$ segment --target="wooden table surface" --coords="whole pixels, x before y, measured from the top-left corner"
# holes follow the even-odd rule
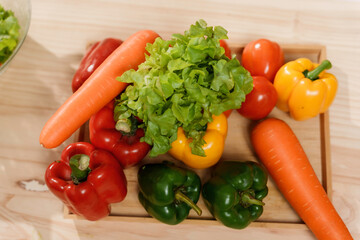
[[[290,239],[314,239],[312,233],[306,229],[294,229],[251,227],[241,230],[234,230],[218,225],[200,225],[182,224],[173,226],[157,223],[121,222],[104,221],[92,222],[77,220],[63,219],[63,204],[49,192],[44,184],[43,177],[46,167],[54,160],[58,159],[62,149],[72,141],[68,140],[56,149],[44,149],[39,145],[38,138],[43,125],[55,111],[71,94],[71,80],[82,56],[87,43],[107,37],[114,37],[125,39],[134,32],[143,29],[152,29],[165,38],[170,37],[171,33],[182,32],[198,19],[205,19],[209,25],[221,25],[229,31],[229,43],[243,44],[259,38],[266,38],[285,44],[319,44],[327,46],[327,54],[333,65],[331,72],[339,78],[338,94],[330,110],[330,124],[333,203],[355,239],[360,239],[360,71],[360,1],[338,1],[314,0],[291,1],[279,0],[243,1],[227,0],[197,1],[191,0],[175,1],[167,0],[150,1],[142,0],[132,1],[110,0],[32,0],[32,20],[28,36],[22,48],[5,73],[0,76],[0,239],[50,239],[54,240],[121,239]]]

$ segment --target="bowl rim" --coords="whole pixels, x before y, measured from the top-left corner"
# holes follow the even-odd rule
[[[23,27],[23,35],[24,35],[19,41],[16,47],[8,58],[4,63],[0,65],[0,75],[6,69],[11,61],[15,56],[18,52],[27,37],[30,26],[31,20],[32,11],[31,0],[28,0],[29,5],[28,10],[28,19],[29,19]]]

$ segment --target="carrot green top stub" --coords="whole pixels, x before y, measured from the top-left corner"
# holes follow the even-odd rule
[[[204,155],[201,146],[205,144],[203,138],[208,123],[212,121],[212,117],[230,109],[238,109],[248,93],[252,90],[253,86],[252,78],[249,72],[243,68],[235,57],[230,59],[224,55],[225,51],[220,45],[220,39],[227,39],[227,31],[221,26],[209,27],[204,20],[199,20],[182,34],[173,34],[170,40],[157,38],[153,44],[148,43],[146,61],[138,66],[138,70],[129,70],[117,79],[130,84],[122,94],[115,109],[115,120],[126,119],[133,115],[142,119],[145,132],[144,140],[153,147],[149,156],[156,156],[167,152],[171,147],[171,143],[177,139],[177,127],[182,127],[187,137],[192,139],[190,146],[194,155]]]
[[[8,58],[14,50],[16,47],[18,43],[20,26],[17,19],[14,14],[11,10],[5,10],[0,4],[0,65],[2,65]]]

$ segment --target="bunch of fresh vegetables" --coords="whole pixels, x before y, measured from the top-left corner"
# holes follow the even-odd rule
[[[201,192],[201,179],[194,171],[168,162],[144,164],[138,171],[139,201],[147,212],[156,219],[167,224],[178,224],[188,217],[189,212],[192,208],[200,215],[202,210],[196,205],[201,194],[209,211],[220,223],[232,228],[243,229],[262,215],[264,203],[263,199],[268,195],[267,180],[267,171],[294,209],[319,239],[353,239],[328,198],[294,133],[286,123],[278,119],[270,118],[257,122],[251,133],[251,141],[256,154],[266,168],[255,162],[224,161],[218,162],[222,155],[228,127],[227,118],[233,109],[237,109],[240,114],[252,120],[265,119],[277,103],[281,110],[290,111],[291,116],[298,120],[312,117],[328,108],[336,93],[336,78],[322,71],[330,66],[327,61],[318,65],[306,59],[301,59],[284,64],[283,51],[277,43],[262,39],[249,43],[244,49],[242,57],[243,68],[237,59],[231,56],[231,52],[225,41],[227,32],[221,27],[208,27],[205,21],[200,20],[183,34],[174,34],[170,40],[163,40],[153,31],[139,31],[123,43],[119,40],[110,40],[109,47],[103,55],[96,53],[106,45],[104,41],[94,45],[85,56],[73,80],[74,93],[54,115],[45,126],[40,137],[40,142],[47,148],[56,147],[90,118],[90,143],[73,143],[64,150],[60,161],[53,162],[47,170],[45,178],[50,190],[68,206],[71,211],[90,220],[96,220],[110,214],[109,203],[122,201],[126,194],[126,181],[123,168],[134,166],[150,152],[151,158],[167,152],[191,168],[208,168],[214,165],[210,178],[205,182]],[[307,96],[305,102],[300,98],[312,89],[315,97]]]
[[[0,4],[0,66],[7,60],[15,49],[19,41],[20,27],[18,20],[14,14],[13,11],[4,9]]]
[[[146,45],[154,41],[159,35],[151,30],[144,30],[133,34],[117,48],[102,62],[101,67],[98,67],[74,94],[69,97],[51,117],[46,123],[40,134],[39,143],[46,148],[53,148],[58,146],[67,139],[97,112],[116,97],[120,93],[126,88],[128,84],[121,82],[115,80],[125,72],[130,69],[137,69],[138,65],[145,60]]]
[[[130,70],[121,75],[117,80],[131,84],[122,94],[115,110],[115,114],[119,121],[124,121],[133,115],[143,120],[143,127],[145,131],[144,141],[153,147],[149,155],[153,157],[167,152],[172,148],[172,144],[177,138],[179,133],[189,140],[187,144],[191,147],[191,154],[206,157],[205,149],[209,147],[204,137],[208,123],[212,122],[214,117],[219,115],[228,110],[239,108],[245,97],[252,89],[252,79],[250,75],[240,64],[236,58],[229,59],[225,54],[225,50],[220,45],[219,40],[227,38],[227,31],[221,27],[208,27],[205,21],[201,20],[192,25],[184,34],[174,34],[170,40],[164,40],[158,37],[153,44],[149,44],[146,49],[149,53],[145,62],[139,65],[137,70]],[[214,138],[225,138],[221,135]],[[209,167],[210,163],[203,166]],[[174,157],[182,157],[175,154]],[[177,128],[181,128],[180,133]],[[220,142],[216,143],[224,145]]]
[[[241,63],[252,74],[254,85],[254,89],[247,97],[238,112],[245,117],[254,120],[259,120],[265,118],[272,110],[276,106],[281,110],[290,113],[290,116],[296,120],[305,120],[316,116],[327,111],[336,96],[337,88],[337,80],[335,76],[324,71],[331,68],[331,64],[327,59],[319,64],[313,62],[306,58],[300,58],[284,64],[284,53],[278,43],[265,39],[258,39],[247,44],[244,49],[242,54]],[[268,79],[271,84],[265,82],[264,78]]]
[[[273,80],[275,75],[284,62],[284,54],[281,47],[275,42],[265,39],[259,39],[249,42],[244,48],[241,59],[242,65],[252,74],[254,88],[246,97],[244,104],[237,111],[243,116],[252,120],[259,120],[265,118],[272,111],[276,104],[278,98],[277,93],[273,85]]]
[[[114,39],[106,39],[93,45],[82,60],[80,66],[74,76],[72,84],[74,93],[68,100],[54,115],[45,126],[40,137],[40,141],[44,147],[50,148],[58,145],[67,138],[67,136],[88,120],[83,114],[94,119],[91,125],[91,137],[96,146],[89,143],[79,142],[71,144],[64,149],[60,161],[56,161],[47,168],[45,175],[46,183],[52,193],[65,203],[70,211],[89,220],[98,220],[109,215],[110,211],[110,204],[121,202],[127,194],[127,181],[123,171],[123,167],[129,167],[142,159],[149,149],[147,143],[139,143],[135,146],[142,145],[143,153],[137,153],[133,146],[134,138],[140,138],[130,136],[122,137],[121,133],[115,130],[113,115],[113,99],[127,85],[116,81],[116,77],[129,68],[135,68],[144,58],[146,43],[154,40],[158,35],[151,31],[140,31],[132,36],[121,45],[121,41]],[[128,150],[133,150],[124,157],[115,153],[127,153],[122,149],[126,145]],[[132,57],[132,53],[138,54]],[[115,61],[120,65],[114,65]],[[131,154],[131,160],[127,156]],[[139,131],[135,131],[137,136]]]
[[[267,172],[260,164],[253,162],[224,161],[216,165],[211,174],[212,177],[203,185],[202,195],[207,207],[213,216],[227,227],[239,229],[244,228],[260,217],[263,212],[264,203],[262,201],[267,195],[268,191],[267,184]],[[144,164],[138,171],[139,197],[139,201],[151,216],[164,223],[172,225],[178,224],[184,220],[192,208],[199,216],[203,212],[196,204],[199,200],[201,189],[201,181],[198,175],[193,171],[180,167],[176,166],[171,162]]]
[[[128,129],[116,125],[114,118],[114,100],[111,101],[90,118],[89,123],[89,135],[91,143],[96,147],[111,152],[119,162],[123,168],[127,168],[136,164],[144,158],[150,150],[150,146],[140,140],[144,135],[143,129],[137,127],[139,121],[135,118],[131,118],[132,127]],[[122,44],[122,40],[111,38],[106,38],[101,41],[97,42],[91,46],[81,61],[72,81],[72,89],[74,93],[89,77],[104,61],[112,52]]]
[[[328,240],[333,239],[352,239],[351,235],[345,225],[328,198],[326,193],[318,179],[299,141],[291,129],[284,121],[274,118],[269,118],[260,122],[252,129],[251,140],[256,154],[269,172],[281,192],[290,204],[318,239]],[[314,63],[304,57],[283,65],[283,58],[281,49],[276,43],[261,39],[251,43],[245,47],[241,63],[253,74],[258,74],[265,77],[274,84],[266,90],[267,94],[276,96],[272,103],[272,109],[276,104],[279,109],[290,113],[290,116],[296,120],[306,120],[326,111],[331,104],[335,96],[337,88],[337,80],[333,75],[324,71],[332,66],[327,59],[320,64]],[[243,112],[250,111],[246,108],[246,101],[250,99],[251,92],[239,112],[245,116]],[[253,75],[255,92],[256,78]],[[268,113],[259,118],[264,118]],[[252,61],[251,65],[247,61]]]

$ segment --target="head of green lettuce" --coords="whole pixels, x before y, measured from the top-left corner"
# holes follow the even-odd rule
[[[177,139],[177,127],[182,127],[187,137],[192,139],[191,145],[192,153],[200,156],[205,155],[202,147],[205,143],[203,137],[208,123],[212,121],[212,115],[218,115],[229,109],[238,109],[245,100],[246,94],[250,93],[253,87],[253,82],[250,73],[242,67],[234,55],[231,59],[225,56],[225,50],[220,45],[220,39],[227,39],[227,32],[222,26],[209,27],[204,20],[199,20],[182,34],[173,34],[170,40],[166,40],[159,38],[152,44],[148,44],[146,48],[149,54],[145,62],[138,66],[138,70],[129,70],[117,79],[130,84],[117,100],[117,104],[114,111],[115,121],[127,119],[132,115],[140,118],[143,122],[141,126],[145,131],[144,141],[152,146],[150,153],[151,157],[166,153],[171,147],[171,143]]]

